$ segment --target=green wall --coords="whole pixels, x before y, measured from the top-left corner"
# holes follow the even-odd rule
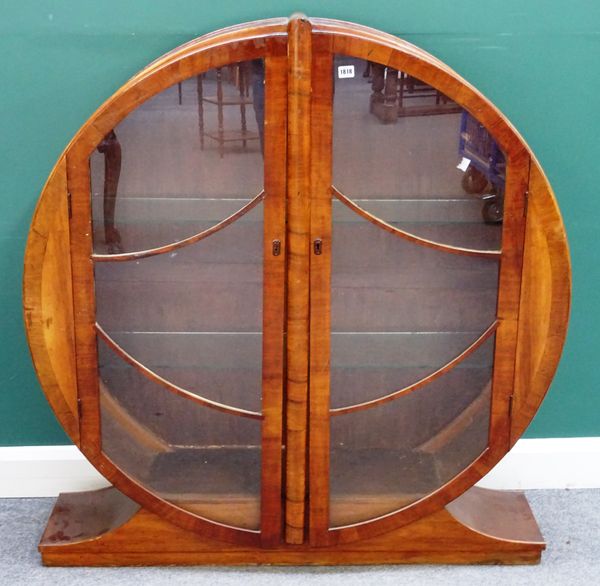
[[[258,0],[253,2],[181,0],[156,2],[137,0],[72,0],[38,1],[4,0],[0,22],[1,85],[0,104],[2,147],[0,158],[0,276],[0,445],[34,445],[68,443],[45,401],[35,377],[24,336],[21,305],[21,283],[23,254],[30,218],[43,183],[65,145],[90,114],[126,80],[153,59],[185,41],[218,28],[240,22],[302,11],[309,15],[346,19],[399,35],[442,59],[488,96],[514,123],[538,156],[556,192],[569,235],[573,266],[574,294],[569,337],[556,379],[544,404],[526,436],[535,437],[600,436],[600,370],[597,366],[600,343],[600,262],[598,198],[600,142],[600,3],[593,0],[512,0],[494,1],[474,0],[382,0],[378,2]]]

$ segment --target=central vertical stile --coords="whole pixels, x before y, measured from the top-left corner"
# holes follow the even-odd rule
[[[321,242],[321,253],[311,255],[310,270],[310,364],[309,414],[310,424],[309,445],[310,449],[309,468],[309,532],[311,545],[324,545],[328,536],[329,518],[329,471],[330,419],[329,415],[330,391],[331,269],[332,239],[332,201],[331,190],[332,176],[333,68],[332,37],[325,35],[314,34],[312,52],[311,139],[311,240]]]
[[[288,217],[287,232],[288,254],[287,345],[286,476],[285,542],[293,544],[303,543],[305,530],[306,465],[307,458],[309,327],[310,203],[310,182],[311,46],[311,25],[303,15],[295,15],[290,19],[288,36],[288,114],[287,205]]]

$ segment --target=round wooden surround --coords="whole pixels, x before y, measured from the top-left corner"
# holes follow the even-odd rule
[[[267,537],[256,531],[244,531],[204,519],[167,504],[118,470],[101,452],[98,430],[86,422],[90,398],[82,386],[87,351],[79,341],[93,330],[95,309],[83,293],[81,275],[92,263],[90,256],[75,258],[72,253],[77,233],[89,232],[90,222],[75,221],[83,203],[77,194],[87,190],[82,166],[105,136],[136,107],[164,89],[207,70],[234,62],[273,54],[283,61],[298,57],[287,48],[300,25],[312,39],[312,50],[344,54],[402,70],[444,93],[484,125],[506,154],[509,171],[506,188],[522,194],[520,201],[507,199],[504,227],[498,321],[500,336],[511,336],[515,343],[500,345],[509,368],[501,387],[495,388],[493,440],[485,453],[439,491],[401,510],[368,523],[353,525],[314,535],[313,544],[324,545],[353,541],[389,531],[440,509],[476,483],[511,449],[534,417],[554,376],[566,335],[571,291],[570,264],[566,235],[554,194],[534,154],[506,118],[482,95],[442,62],[412,45],[387,34],[350,23],[321,19],[290,20],[273,19],[227,28],[189,42],[153,62],[125,84],[90,117],[65,149],[44,186],[31,225],[26,249],[23,291],[26,332],[37,376],[54,413],[72,441],[110,482],[145,508],[186,529],[196,530],[215,538],[247,544],[274,543],[281,517],[273,513],[275,527]],[[272,487],[270,499],[280,502],[281,484]],[[287,240],[281,245],[284,258],[294,244]],[[319,496],[323,487],[309,488],[309,495]],[[294,151],[288,137],[288,154]]]

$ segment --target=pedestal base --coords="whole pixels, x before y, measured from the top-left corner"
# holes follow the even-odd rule
[[[253,548],[206,539],[201,535],[182,529],[145,510],[113,488],[84,493],[66,493],[59,496],[39,545],[43,563],[50,566],[210,565],[251,565],[262,564],[301,565],[433,563],[466,564],[475,563],[498,564],[538,564],[545,545],[525,496],[521,492],[493,491],[474,487],[442,510],[401,528],[367,540],[329,547],[293,546],[283,545],[272,549]]]

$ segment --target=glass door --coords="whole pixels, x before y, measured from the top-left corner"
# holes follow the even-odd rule
[[[164,90],[131,112],[98,147],[91,158],[91,175],[102,441],[102,450],[118,466],[154,493],[181,508],[217,522],[253,530],[260,529],[260,493],[262,396],[264,183],[261,139],[264,128],[264,63],[261,59],[207,71]],[[114,153],[120,151],[120,166]]]
[[[509,170],[509,158],[491,132],[457,101],[415,73],[415,62],[400,53],[336,34],[315,35],[313,66],[313,165],[317,165],[311,203],[311,236],[314,248],[311,258],[310,443],[310,542],[323,545],[367,537],[417,519],[422,511],[438,509],[468,487],[460,484],[507,439],[505,428],[510,357],[505,350],[514,332],[500,292],[510,265],[507,259],[502,277],[501,262],[516,253],[502,241],[522,224],[522,217],[511,213],[505,221],[505,205],[512,209],[523,193]]]
[[[481,213],[487,197],[496,192],[499,205],[502,201],[503,168],[496,184],[487,181],[480,193],[464,192],[464,171],[460,169],[463,119],[469,114],[443,94],[402,72],[340,54],[334,59],[332,232],[331,239],[330,526],[337,527],[370,520],[400,509],[436,491],[478,457],[487,448],[497,299],[501,221],[487,222]],[[379,83],[394,83],[394,100],[378,92]],[[354,70],[355,77],[339,77],[343,70]],[[498,148],[488,135],[489,149]]]
[[[281,501],[285,256],[285,143],[287,57],[285,35],[268,38],[259,30],[259,39],[239,40],[195,57],[197,65],[176,62],[176,73],[133,88],[129,113],[110,129],[85,159],[78,152],[69,163],[83,180],[73,186],[72,246],[78,298],[88,295],[88,316],[78,313],[81,351],[78,372],[82,411],[83,446],[123,492],[183,526],[234,542],[271,545],[281,540]],[[180,69],[199,72],[165,85],[164,78],[176,79]]]

